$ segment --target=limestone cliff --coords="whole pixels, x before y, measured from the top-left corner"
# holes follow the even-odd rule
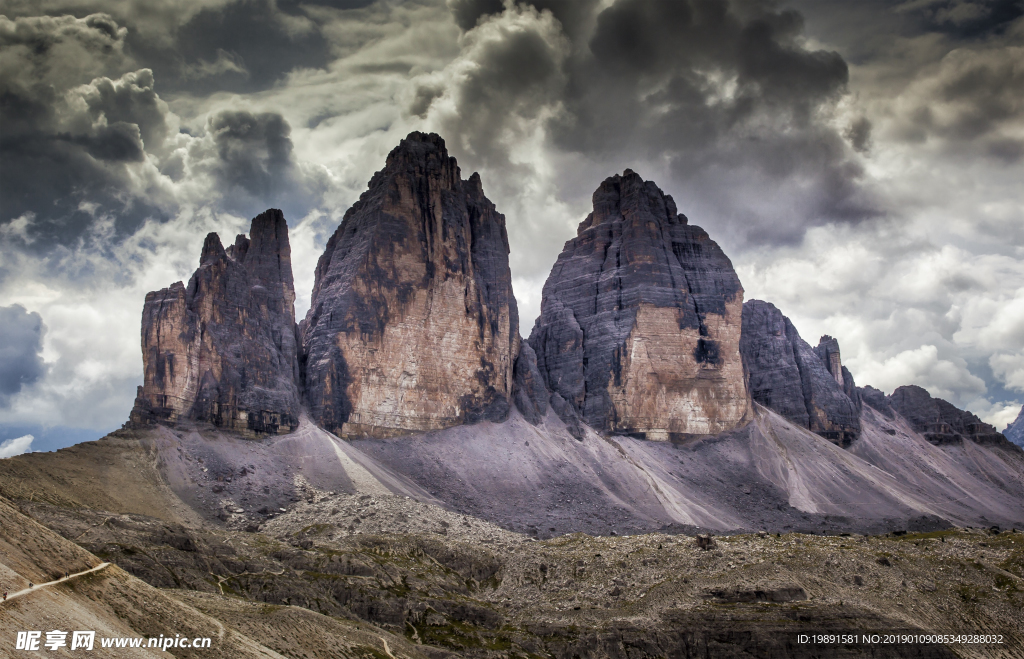
[[[226,251],[216,233],[206,236],[199,266],[186,287],[180,282],[146,296],[142,324],[144,385],[140,387],[130,421],[134,425],[195,419],[255,436],[295,429],[300,411],[294,302],[295,298],[286,221],[279,210],[271,209],[253,219],[249,237],[240,234]]]
[[[567,242],[544,286],[540,315],[529,339],[556,412],[572,425],[577,415],[598,431],[629,434],[664,440],[673,436],[713,434],[736,427],[746,418],[750,407],[739,352],[743,290],[728,258],[707,233],[679,214],[671,197],[630,170],[605,180],[593,195],[593,211],[579,226],[577,237]]]
[[[801,338],[793,324],[772,304],[758,300],[750,300],[743,305],[741,351],[753,400],[774,410],[788,419],[842,446],[848,446],[860,431],[860,398],[851,374],[842,366],[838,342],[830,336],[823,336],[816,349]]]
[[[310,309],[301,326],[306,394],[312,417],[323,427],[344,437],[381,437],[442,428],[482,420],[503,420],[508,414],[515,359],[519,352],[518,310],[512,292],[504,218],[485,196],[477,173],[463,181],[455,159],[448,156],[443,139],[433,134],[412,133],[388,155],[385,168],[372,177],[369,188],[347,212],[317,265]]]

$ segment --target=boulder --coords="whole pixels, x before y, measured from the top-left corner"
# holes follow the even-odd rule
[[[519,353],[518,311],[512,291],[504,217],[485,196],[477,173],[465,181],[439,135],[414,132],[389,154],[385,167],[372,177],[368,189],[348,211],[318,262],[309,313],[300,325],[304,358],[304,381],[311,414],[316,423],[342,437],[389,437],[485,420],[500,421],[508,416],[516,358]]]
[[[281,210],[271,209],[253,219],[249,237],[240,234],[226,251],[216,233],[210,233],[205,240],[199,266],[186,287],[180,282],[146,296],[142,322],[144,384],[139,389],[129,424],[140,426],[162,422],[171,424],[188,419],[205,421],[252,436],[291,431],[297,427],[300,407],[293,283],[287,225]]]
[[[750,407],[739,351],[743,290],[729,259],[703,229],[692,225],[677,210],[673,199],[629,169],[604,181],[593,195],[593,211],[579,226],[577,237],[566,243],[543,288],[541,311],[529,339],[556,412],[573,428],[581,420],[600,432],[628,434],[658,440],[719,433],[746,421]]]

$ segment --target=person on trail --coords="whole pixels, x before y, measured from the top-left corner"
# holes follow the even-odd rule
[[[34,587],[34,584],[31,582],[29,582],[28,586],[30,589]]]
[[[3,593],[3,601],[6,601],[8,594],[9,593],[5,590]]]

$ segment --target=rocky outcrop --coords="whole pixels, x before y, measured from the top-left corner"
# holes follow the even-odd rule
[[[630,170],[605,180],[593,195],[593,211],[579,226],[577,237],[566,243],[543,288],[541,312],[529,339],[556,412],[573,427],[580,418],[600,432],[629,434],[662,440],[676,436],[713,434],[736,427],[746,418],[750,407],[739,354],[740,324],[743,290],[729,259],[707,233],[679,214],[671,197]]]
[[[1024,447],[1024,408],[1022,408],[1015,421],[1007,426],[1003,433],[1006,438],[1018,446]]]
[[[966,440],[984,444],[1003,444],[1007,440],[994,427],[981,421],[978,417],[967,411],[961,410],[945,400],[932,397],[924,388],[914,385],[898,387],[887,399],[892,408],[906,419],[914,429],[923,434],[934,445],[959,444]]]
[[[515,404],[527,421],[534,425],[538,424],[547,412],[548,406],[549,393],[544,383],[543,377],[537,366],[536,355],[529,343],[521,342],[520,351],[515,363],[514,371],[513,398]]]
[[[857,387],[857,392],[863,404],[867,405],[881,413],[888,418],[893,418],[894,411],[886,395],[881,391],[869,385],[864,387]]]
[[[253,219],[249,237],[240,234],[226,251],[216,233],[207,235],[198,268],[186,287],[180,282],[146,296],[142,324],[144,383],[139,389],[129,423],[139,426],[157,422],[173,423],[185,419],[202,420],[252,436],[287,431],[297,427],[300,408],[296,331],[294,316],[294,291],[286,220],[280,210],[271,209]]]
[[[368,189],[346,214],[317,265],[311,307],[300,328],[305,356],[304,379],[310,412],[319,425],[343,437],[385,437],[507,417],[513,380],[514,361],[519,352],[518,312],[512,292],[504,218],[485,196],[477,173],[463,181],[455,159],[448,156],[443,139],[433,134],[412,133],[389,154],[385,168],[372,177]]]
[[[751,300],[743,304],[740,348],[753,400],[777,412],[794,423],[807,428],[841,446],[848,446],[860,432],[860,398],[851,374],[841,363],[838,341],[828,336],[823,336],[816,349],[801,338],[793,324],[772,304],[759,300]]]

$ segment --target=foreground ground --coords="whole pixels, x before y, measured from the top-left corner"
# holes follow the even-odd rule
[[[340,657],[771,657],[909,656],[1024,657],[1020,612],[1024,607],[1024,532],[958,529],[891,536],[833,536],[753,534],[718,537],[705,549],[691,536],[652,534],[624,537],[593,537],[581,534],[540,541],[402,497],[317,493],[257,532],[189,528],[139,514],[111,514],[23,501],[19,510],[5,502],[0,547],[4,586],[15,590],[66,570],[110,561],[115,567],[6,604],[0,624],[0,648],[9,650],[19,629],[105,627],[121,634],[154,636],[206,631],[228,656]],[[1002,635],[1002,644],[947,645],[825,644],[801,643],[799,634],[888,634],[921,633]],[[429,531],[395,534],[372,529],[400,516],[434,528]],[[350,512],[366,523],[367,533],[329,522]]]
[[[479,657],[628,658],[681,657],[1024,657],[1024,532],[987,523],[971,529],[917,516],[873,518],[890,532],[859,535],[844,516],[829,513],[828,490],[795,495],[764,481],[730,486],[729,511],[774,500],[780,526],[747,533],[720,533],[710,540],[698,540],[694,528],[671,527],[640,534],[614,515],[630,514],[634,524],[662,525],[659,511],[681,496],[664,494],[667,480],[638,451],[654,451],[697,473],[696,458],[731,453],[737,466],[747,459],[733,447],[758,446],[753,439],[727,438],[710,447],[636,446],[597,439],[543,438],[506,449],[525,465],[568,465],[557,484],[588,467],[557,457],[615,450],[642,478],[604,475],[604,498],[585,500],[581,489],[556,506],[560,490],[538,492],[531,524],[508,523],[504,516],[525,503],[501,501],[498,483],[465,484],[465,471],[450,475],[452,489],[432,489],[432,456],[445,455],[463,470],[481,458],[457,438],[429,440],[423,464],[403,470],[394,445],[357,449],[310,429],[270,442],[243,441],[196,430],[121,433],[67,450],[0,461],[0,582],[11,592],[110,561],[110,567],[34,591],[0,606],[0,656],[13,655],[17,631],[86,629],[110,636],[208,636],[215,652],[171,648],[172,656],[412,658]],[[613,527],[600,535],[562,531],[615,497],[634,503],[645,498],[664,507],[608,509],[602,518]],[[827,457],[836,452],[800,436],[784,446],[803,487],[827,476],[809,471],[814,461],[796,454],[797,441]],[[980,643],[887,642],[920,633],[995,637]],[[102,656],[168,656],[155,650],[111,650]],[[1015,481],[998,485],[1011,507]],[[472,513],[489,500],[500,514]],[[947,468],[936,453],[933,473]],[[929,483],[912,486],[923,498]],[[453,491],[464,498],[442,502]],[[890,485],[878,476],[880,493]]]

